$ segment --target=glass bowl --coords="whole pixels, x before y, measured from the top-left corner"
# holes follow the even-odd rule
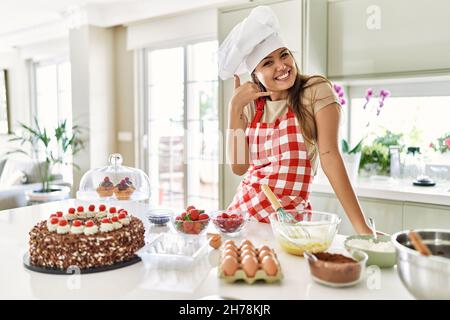
[[[217,230],[224,234],[231,236],[237,235],[242,230],[246,223],[248,219],[248,212],[244,211],[230,210],[227,211],[224,210],[220,211],[216,211],[211,214],[211,221],[215,226]]]
[[[305,250],[313,253],[322,252],[329,248],[337,232],[341,219],[335,214],[310,210],[285,210],[287,214],[285,219],[277,213],[273,213],[268,216],[270,221],[273,233],[278,243],[285,252],[295,255],[302,256]]]
[[[150,209],[147,213],[147,217],[150,223],[155,224],[153,225],[165,226],[170,220],[173,215],[173,211],[169,209],[163,208],[152,208],[154,209]]]
[[[186,220],[182,216],[182,214],[178,215],[173,215],[171,218],[171,222],[173,229],[177,232],[181,234],[192,235],[200,235],[205,233],[208,227],[210,220],[210,216],[206,214],[208,218],[202,218],[201,216],[196,220],[192,221],[191,219]]]
[[[395,247],[392,241],[391,242],[391,237],[386,235],[384,236],[378,235],[376,241],[372,235],[356,235],[347,237],[344,243],[345,248],[350,251],[352,249],[364,251],[368,256],[367,266],[376,265],[382,268],[388,268],[393,267],[396,263],[396,256]]]
[[[360,250],[351,250],[349,254],[341,254],[347,257],[351,258],[357,262],[337,262],[330,259],[326,259],[320,258],[320,255],[329,255],[326,253],[319,253],[315,254],[305,251],[304,256],[308,262],[311,277],[317,282],[321,284],[333,287],[346,287],[355,285],[361,281],[364,276],[366,264],[368,257],[366,253]]]

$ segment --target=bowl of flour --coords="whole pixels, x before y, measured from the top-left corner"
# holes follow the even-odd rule
[[[393,267],[396,263],[396,254],[395,247],[392,241],[390,236],[377,236],[376,241],[372,235],[354,235],[347,238],[344,243],[345,247],[348,251],[355,250],[361,250],[367,253],[368,257],[367,266],[376,265],[382,268],[386,268]]]

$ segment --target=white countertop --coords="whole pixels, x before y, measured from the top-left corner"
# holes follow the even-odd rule
[[[432,187],[414,186],[411,180],[399,179],[393,179],[389,177],[382,177],[378,176],[373,178],[363,178],[359,177],[357,180],[352,182],[355,191],[357,196],[371,198],[387,200],[411,202],[450,206],[450,182],[441,182]],[[317,175],[312,186],[312,192],[334,194],[334,192],[326,177],[322,175]]]
[[[255,222],[249,224],[238,241],[242,238],[248,238],[256,245],[267,244],[276,250],[284,275],[283,281],[273,284],[257,283],[250,285],[243,283],[226,284],[217,277],[218,251],[211,248],[209,253],[195,269],[184,273],[166,270],[146,270],[142,262],[120,269],[100,273],[81,275],[53,275],[38,273],[25,269],[22,263],[22,259],[27,250],[28,233],[34,224],[46,218],[58,209],[65,209],[80,202],[75,200],[64,201],[10,210],[0,211],[0,255],[2,259],[0,266],[0,299],[197,299],[208,296],[215,295],[241,299],[413,299],[403,286],[395,268],[379,270],[378,274],[366,274],[366,278],[356,286],[348,288],[330,288],[316,283],[311,279],[306,261],[302,258],[284,253],[276,243],[271,231],[270,225]],[[129,204],[122,206],[135,215],[142,216],[144,209],[143,204]],[[344,236],[337,235],[331,249],[339,251],[343,249]],[[153,233],[164,231],[164,227],[150,228],[146,222],[147,232]]]

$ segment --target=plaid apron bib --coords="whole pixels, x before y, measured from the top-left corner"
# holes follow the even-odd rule
[[[273,123],[259,123],[264,111],[265,99],[257,99],[256,104],[256,113],[253,120],[246,130],[246,134],[250,155],[250,167],[245,177],[238,187],[237,192],[227,210],[237,210],[246,211],[260,222],[269,223],[269,216],[274,210],[261,188],[262,183],[268,185],[280,200],[281,206],[285,209],[312,209],[309,201],[310,187],[313,180],[311,164],[309,160],[300,125],[293,111],[289,108],[288,112]]]

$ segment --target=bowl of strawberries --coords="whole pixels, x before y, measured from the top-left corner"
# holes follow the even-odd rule
[[[248,218],[248,213],[244,211],[229,210],[227,211],[219,211],[212,213],[212,217],[211,219],[216,228],[222,233],[226,234],[230,236],[237,235],[243,228]]]
[[[172,223],[175,230],[180,233],[184,234],[195,235],[199,235],[205,233],[209,224],[210,220],[210,216],[204,212],[206,210],[197,209],[194,205],[189,205],[185,211],[178,215],[173,216]]]

